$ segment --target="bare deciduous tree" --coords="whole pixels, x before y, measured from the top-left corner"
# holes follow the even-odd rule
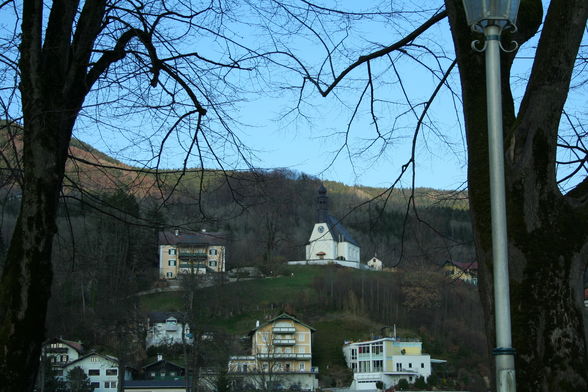
[[[56,214],[73,132],[82,119],[107,137],[106,130],[128,128],[123,136],[131,145],[147,140],[152,146],[154,157],[143,165],[158,171],[162,164],[162,152],[174,148],[184,152],[183,169],[172,177],[176,183],[183,177],[190,157],[195,158],[201,170],[211,164],[224,172],[229,160],[247,161],[238,137],[232,130],[226,110],[244,88],[231,83],[232,73],[248,69],[261,55],[237,42],[224,26],[225,20],[240,20],[230,12],[234,7],[223,2],[122,1],[92,0],[82,2],[63,0],[46,3],[39,0],[25,0],[21,2],[5,1],[0,6],[3,17],[14,22],[12,31],[7,26],[2,32],[0,43],[4,49],[0,61],[3,67],[1,104],[5,117],[23,126],[17,142],[22,144],[22,159],[11,163],[18,168],[22,199],[20,212],[8,251],[0,285],[0,390],[28,391],[33,388],[39,357],[52,281],[51,253],[56,226]],[[134,126],[140,130],[147,124],[159,132],[157,136],[132,132],[132,114],[144,119]]]
[[[514,346],[518,352],[516,361],[519,391],[575,391],[588,389],[588,353],[584,329],[583,286],[582,277],[588,261],[588,184],[584,126],[573,116],[568,116],[564,110],[570,91],[584,83],[584,76],[572,85],[575,69],[585,68],[585,56],[580,55],[588,13],[588,3],[581,0],[521,1],[516,33],[503,35],[504,47],[515,39],[534,63],[524,78],[515,78],[513,64],[518,51],[502,53],[502,85],[511,298]],[[394,188],[407,173],[414,188],[417,141],[424,142],[433,136],[445,141],[444,133],[431,119],[430,109],[442,91],[448,91],[456,109],[462,107],[468,168],[468,190],[480,276],[480,292],[485,312],[488,337],[494,337],[493,294],[486,100],[484,56],[472,50],[471,43],[484,38],[467,27],[461,0],[446,0],[416,8],[414,4],[403,10],[401,3],[385,4],[389,8],[360,11],[330,7],[318,2],[303,1],[302,5],[273,2],[271,6],[257,8],[262,16],[274,15],[281,9],[293,23],[281,24],[282,40],[274,38],[284,56],[302,77],[302,84],[289,86],[300,99],[291,114],[301,114],[312,91],[328,98],[334,95],[349,107],[351,113],[347,129],[338,131],[339,148],[333,156],[345,155],[351,159],[362,157],[372,148],[376,155],[383,153],[397,140],[407,115],[412,117],[411,151],[398,176],[391,175]],[[304,34],[314,40],[324,55],[318,64],[287,47],[287,36],[293,33]],[[422,86],[410,88],[404,59],[412,69],[418,66],[433,83],[428,99],[412,98]],[[378,23],[387,24],[380,36],[354,40],[353,24]],[[447,21],[454,47],[443,48],[429,30],[441,31],[440,21]],[[375,136],[369,138],[362,133],[363,146],[354,149],[352,131],[371,124]],[[352,87],[359,90],[354,103],[342,96]],[[460,87],[450,82],[453,69],[459,70]],[[388,93],[392,88],[400,92],[395,96]],[[543,3],[549,4],[543,19]],[[361,112],[369,120],[360,123]]]

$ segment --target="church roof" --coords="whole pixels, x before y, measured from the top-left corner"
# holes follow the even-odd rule
[[[343,225],[337,219],[330,215],[327,215],[327,221],[325,222],[328,226],[329,231],[332,235],[335,241],[340,242],[348,242],[360,248],[360,245],[355,241],[351,235]]]

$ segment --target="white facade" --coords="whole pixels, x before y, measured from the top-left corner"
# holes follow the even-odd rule
[[[426,381],[431,374],[431,360],[430,355],[422,353],[422,342],[413,340],[403,340],[392,338],[382,338],[377,340],[357,342],[347,344],[343,347],[343,351],[347,365],[355,373],[351,389],[363,390],[370,389],[376,389],[376,382],[382,381],[386,389],[397,385],[402,378],[413,384],[418,377],[423,377]]]
[[[146,338],[146,347],[168,345],[186,343],[190,344],[194,341],[188,324],[183,322],[183,319],[179,316],[171,312],[153,312],[149,314],[148,327]]]
[[[373,259],[368,260],[367,265],[370,269],[377,271],[382,271],[383,267],[383,264],[381,260],[375,257],[371,258]]]
[[[315,223],[315,225],[309,239],[309,243],[306,247],[306,260],[339,260],[359,263],[360,259],[360,248],[356,245],[348,241],[345,236],[332,229],[332,225],[327,222]]]
[[[352,237],[342,223],[328,213],[328,201],[327,190],[322,184],[318,191],[317,204],[317,218],[315,223],[305,250],[305,261],[310,265],[319,260],[319,265],[324,260],[339,264],[342,260],[348,264],[351,263],[353,268],[359,268],[360,260],[360,249],[359,245]],[[357,266],[353,265],[354,262]]]
[[[62,371],[58,367],[64,366],[68,363],[76,360],[80,357],[82,350],[82,346],[80,342],[70,341],[58,338],[59,339],[53,339],[44,344],[42,351],[42,353],[57,371],[58,376],[62,376]]]
[[[118,377],[118,359],[114,357],[109,356],[96,353],[91,353],[84,356],[75,361],[68,363],[64,368],[64,373],[63,375],[66,379],[68,372],[76,367],[80,367],[88,377],[92,386],[94,387],[94,392],[113,392],[117,391]],[[125,374],[125,379],[130,379],[130,374]]]

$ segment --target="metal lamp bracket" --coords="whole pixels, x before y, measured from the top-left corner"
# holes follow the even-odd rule
[[[513,40],[511,42],[511,48],[505,48],[502,44],[500,38],[502,32],[506,30],[510,30],[511,34],[518,31],[516,25],[508,23],[506,26],[501,27],[499,35],[493,35],[485,36],[485,40],[483,45],[480,40],[475,40],[471,42],[471,48],[475,51],[480,53],[485,51],[487,47],[487,40],[494,40],[498,41],[498,45],[502,51],[507,53],[511,53],[517,50],[519,46],[517,42]],[[472,31],[479,33],[484,34],[484,27],[481,22],[477,24],[472,26]]]

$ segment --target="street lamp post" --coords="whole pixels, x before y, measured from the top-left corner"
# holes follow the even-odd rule
[[[489,155],[490,175],[491,209],[494,286],[496,347],[493,351],[496,365],[496,383],[498,392],[512,392],[516,390],[514,355],[515,351],[512,346],[509,288],[507,228],[504,171],[504,155],[500,66],[500,49],[504,49],[499,42],[503,29],[510,27],[516,30],[515,23],[520,0],[463,0],[467,20],[472,30],[484,33],[485,41],[483,49],[477,49],[475,40],[471,46],[477,50],[485,52]]]

